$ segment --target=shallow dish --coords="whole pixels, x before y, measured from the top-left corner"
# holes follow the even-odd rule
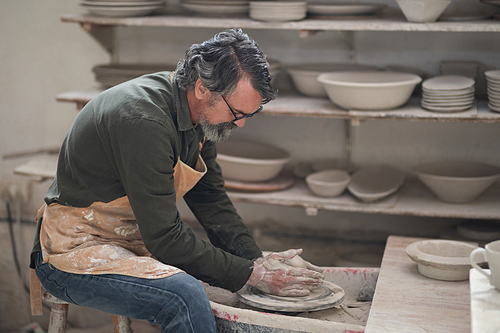
[[[397,3],[407,20],[411,22],[435,22],[444,11],[451,3],[451,0],[396,0]]]
[[[408,101],[417,84],[421,82],[422,78],[415,74],[410,73],[392,72],[385,72],[346,71],[342,72],[328,73],[321,74],[317,80],[323,84],[331,101],[344,109],[365,110],[384,110],[393,109],[401,106]]]
[[[440,199],[447,202],[456,203],[460,203],[469,202],[475,199],[497,180],[500,176],[500,168],[492,165],[472,162],[452,161],[430,163],[418,166],[414,170],[419,179]]]
[[[296,88],[302,94],[313,97],[328,97],[328,96],[323,84],[317,80],[319,75],[329,72],[344,71],[380,71],[378,67],[369,65],[345,63],[319,63],[315,64],[304,64],[291,66],[287,68],[288,73],[289,73]]]
[[[290,159],[290,154],[282,149],[268,145],[254,142],[232,141],[217,144],[218,155],[216,159],[222,169],[223,177],[232,180],[255,182],[267,181],[276,177],[281,171],[285,165]]]
[[[277,296],[264,293],[254,287],[247,285],[237,292],[237,296],[239,300],[248,305],[259,308],[281,312],[297,312],[316,311],[333,307],[342,303],[345,297],[345,292],[342,288],[335,284],[325,280],[323,284],[312,290],[310,294],[306,296],[291,297]]]
[[[348,190],[355,196],[362,201],[367,202],[373,202],[384,198],[395,192],[403,185],[405,177],[403,172],[395,168],[383,165],[378,166],[373,166],[361,168],[361,169],[353,174],[351,183],[348,186]]]
[[[478,247],[464,242],[446,240],[425,240],[412,243],[406,247],[406,252],[409,257],[418,264],[418,272],[422,275],[433,279],[449,281],[458,281],[467,280],[469,276],[469,271],[471,268],[469,256],[472,251]]]
[[[315,194],[319,196],[328,197],[333,197],[338,196],[344,192],[347,186],[351,180],[351,176],[346,171],[334,169],[335,170],[327,170],[316,172],[311,174],[306,177],[306,182],[310,190]]]
[[[450,90],[459,92],[462,91],[469,91],[475,84],[475,80],[461,75],[441,75],[426,80],[422,82],[422,86],[423,90],[434,91],[448,91]]]

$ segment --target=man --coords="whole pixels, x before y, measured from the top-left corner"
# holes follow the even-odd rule
[[[322,281],[321,270],[309,264],[308,269],[289,266],[281,261],[299,255],[302,250],[291,250],[264,257],[225,193],[220,167],[216,163],[216,143],[226,140],[233,128],[243,126],[247,119],[261,110],[261,105],[273,99],[276,93],[271,88],[267,62],[255,42],[240,30],[230,30],[218,34],[208,41],[190,47],[174,73],[162,72],[144,76],[106,90],[87,104],[79,114],[62,144],[56,176],[45,197],[45,204],[40,211],[31,264],[43,286],[55,296],[68,302],[161,325],[163,332],[216,332],[215,323],[208,299],[200,280],[235,292],[247,283],[269,293],[280,295],[305,295]],[[180,218],[175,204],[182,196],[206,231],[211,243],[197,239],[190,228]]]

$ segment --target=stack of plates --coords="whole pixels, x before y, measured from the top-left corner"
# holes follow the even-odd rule
[[[181,0],[181,6],[186,9],[196,14],[206,15],[209,16],[214,15],[218,16],[223,15],[225,16],[230,15],[247,15],[249,10],[249,0]]]
[[[111,0],[103,1],[89,0],[83,1],[83,0],[79,2],[81,6],[88,10],[90,14],[101,16],[118,17],[144,16],[148,15],[165,6],[165,0],[155,1],[157,0]]]
[[[479,70],[479,63],[475,61],[462,61],[444,60],[440,62],[440,71],[442,75],[460,75],[469,77],[474,79],[478,76]]]
[[[329,16],[353,16],[374,15],[378,13],[382,10],[388,6],[384,4],[371,3],[351,2],[338,2],[338,1],[331,3],[323,1],[317,2],[308,2],[308,14],[312,16],[328,17]]]
[[[146,74],[162,71],[171,71],[175,69],[175,66],[163,64],[111,64],[107,65],[99,65],[94,67],[93,71],[95,74],[95,79],[105,87],[107,88]]]
[[[463,111],[471,108],[474,100],[475,90],[475,81],[469,77],[457,75],[443,75],[425,80],[422,84],[422,107],[430,111],[443,112],[452,112]]]
[[[292,21],[301,20],[305,18],[307,14],[307,1],[280,1],[250,1],[250,17],[255,20],[277,22]]]
[[[500,70],[491,70],[485,72],[487,83],[487,92],[489,104],[488,105],[491,110],[498,112],[500,112]]]

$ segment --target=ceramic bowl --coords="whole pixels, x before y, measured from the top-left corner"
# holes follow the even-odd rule
[[[409,73],[394,72],[354,71],[343,71],[345,72],[325,73],[320,75],[318,79],[324,86],[331,101],[344,109],[365,110],[386,110],[400,107],[408,101],[417,84],[421,82],[422,78],[415,74]]]
[[[481,163],[454,161],[431,163],[418,166],[414,170],[419,179],[440,199],[447,202],[458,203],[470,202],[476,198],[497,180],[500,176],[500,168],[495,166]]]
[[[218,155],[216,160],[222,169],[222,174],[225,179],[240,181],[255,182],[259,182],[268,181],[274,178],[281,172],[285,165],[290,159],[290,154],[285,150],[272,146],[255,142],[233,141],[226,142],[217,144]]]
[[[406,247],[406,252],[409,257],[418,264],[418,272],[422,275],[433,279],[449,281],[460,281],[469,279],[469,271],[471,268],[469,256],[472,251],[478,247],[464,242],[446,240],[424,240],[415,242]]]
[[[411,22],[435,22],[439,17],[451,3],[451,0],[396,0],[397,3],[407,20]]]
[[[344,71],[376,71],[380,69],[374,66],[358,64],[344,63],[319,63],[315,64],[304,64],[289,66],[287,70],[291,77],[295,87],[302,94],[313,97],[328,97],[327,93],[322,83],[317,80],[319,75],[327,72]]]
[[[348,189],[355,197],[364,202],[374,202],[382,199],[394,193],[404,184],[405,176],[403,172],[396,168],[384,165],[373,165],[375,166],[362,167],[353,174],[351,183],[348,185]]]
[[[352,177],[346,171],[333,169],[334,170],[327,170],[316,172],[311,174],[306,177],[306,182],[310,190],[315,194],[319,196],[326,197],[333,197],[338,196],[344,192]]]

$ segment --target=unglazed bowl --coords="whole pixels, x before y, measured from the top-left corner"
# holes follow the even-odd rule
[[[222,169],[222,174],[225,179],[238,181],[255,182],[259,182],[268,181],[276,177],[281,172],[285,165],[290,159],[290,154],[286,151],[280,148],[265,144],[255,142],[235,141],[230,141],[217,144],[218,155],[216,160]]]
[[[419,179],[440,199],[447,202],[458,203],[470,202],[478,197],[500,177],[500,168],[492,165],[481,163],[458,161],[447,161],[424,164],[417,167],[414,170]]]
[[[405,104],[409,99],[415,88],[423,79],[416,74],[399,72],[351,71],[343,71],[345,72],[325,73],[320,75],[318,79],[324,86],[331,101],[342,108],[349,110],[362,110],[366,111],[387,110],[397,108]]]

